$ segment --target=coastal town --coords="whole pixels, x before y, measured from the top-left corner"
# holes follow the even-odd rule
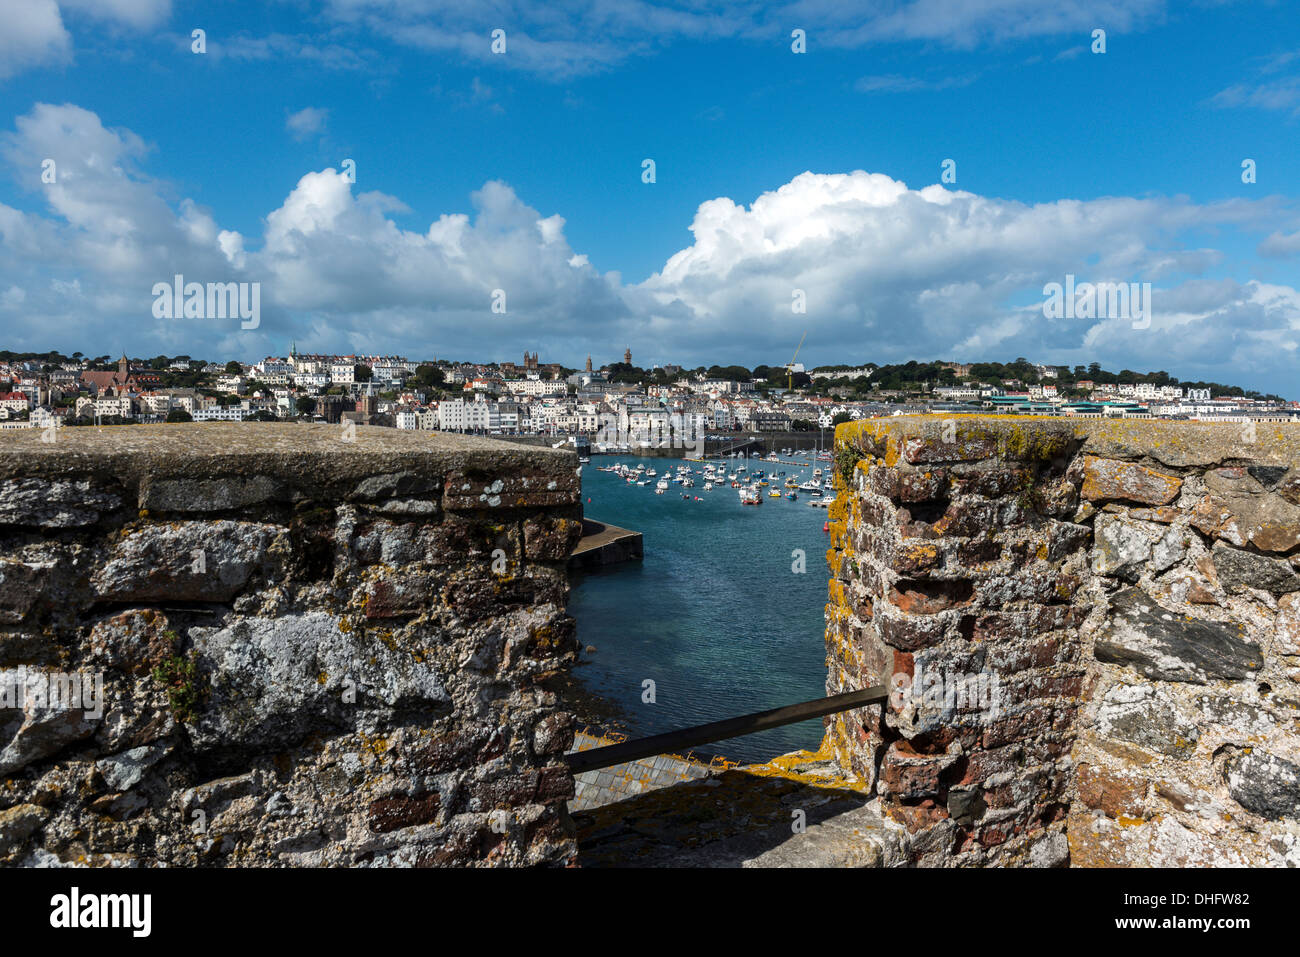
[[[631,442],[690,442],[736,434],[816,432],[847,420],[902,414],[985,412],[1093,418],[1155,418],[1244,423],[1300,420],[1300,402],[1217,383],[1183,383],[1165,373],[1106,372],[1096,363],[1074,367],[1036,364],[1020,357],[1010,364],[939,362],[806,368],[796,362],[777,366],[637,367],[629,349],[616,361],[597,366],[589,355],[581,369],[541,360],[538,352],[525,352],[521,363],[414,360],[402,356],[306,354],[291,345],[287,354],[250,363],[206,361],[189,357],[121,358],[0,353],[0,429],[179,422],[299,420],[505,436],[526,435],[581,437],[596,451],[621,451]]]

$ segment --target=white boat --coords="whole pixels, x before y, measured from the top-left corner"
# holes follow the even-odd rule
[[[742,505],[760,505],[763,500],[757,489],[750,487],[742,487],[739,491],[739,497]]]
[[[706,491],[710,491],[714,488],[712,482],[706,482],[703,488]]]

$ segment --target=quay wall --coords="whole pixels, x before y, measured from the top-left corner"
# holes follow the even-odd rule
[[[564,805],[575,787],[562,755],[573,744],[574,721],[549,687],[577,658],[574,622],[566,613],[566,559],[582,531],[577,462],[572,450],[531,449],[487,440],[359,426],[354,437],[326,425],[211,423],[61,430],[48,445],[34,429],[0,436],[0,864],[208,866],[563,865],[575,862],[576,845]]]
[[[825,742],[843,767],[872,782],[884,813],[909,829],[912,861],[923,866],[1300,866],[1300,426],[1069,420],[1007,416],[929,416],[870,420],[838,427],[834,467],[840,496],[831,511],[830,580],[826,619],[828,695],[884,682],[894,692],[887,704],[827,718]]]

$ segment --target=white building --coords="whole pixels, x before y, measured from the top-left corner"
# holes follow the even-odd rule
[[[192,415],[193,420],[197,422],[208,421],[242,421],[251,414],[247,409],[237,406],[231,406],[225,407],[215,406],[196,410]]]
[[[506,380],[505,385],[512,394],[536,397],[557,396],[564,396],[567,392],[567,383],[563,380],[546,380],[529,378],[520,380]]]
[[[443,431],[465,431],[486,430],[490,429],[490,420],[489,403],[481,400],[468,401],[457,399],[440,401],[438,405],[438,428]]]

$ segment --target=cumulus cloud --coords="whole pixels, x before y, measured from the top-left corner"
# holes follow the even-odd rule
[[[0,137],[0,156],[45,203],[43,214],[0,206],[0,316],[17,348],[115,349],[118,342],[141,353],[180,352],[250,358],[284,349],[291,338],[310,348],[396,352],[417,356],[505,358],[526,347],[567,361],[588,353],[610,357],[629,344],[640,361],[770,363],[783,361],[807,330],[804,356],[816,362],[1033,357],[1041,361],[1165,369],[1183,378],[1213,378],[1290,392],[1300,333],[1300,294],[1291,286],[1215,276],[1224,254],[1186,238],[1240,230],[1288,247],[1291,238],[1272,239],[1295,215],[1275,200],[1196,204],[1185,198],[1119,197],[1026,204],[932,185],[917,189],[878,172],[804,173],[746,205],[724,196],[701,202],[690,226],[694,240],[641,283],[596,268],[591,252],[572,249],[562,215],[533,209],[506,183],[491,180],[469,197],[469,210],[438,214],[426,228],[402,228],[413,216],[399,198],[357,188],[334,168],[307,172],[266,216],[259,236],[223,228],[215,214],[143,174],[150,148],[130,131],[106,128],[95,114],[72,105],[41,104]],[[153,319],[151,288],[179,272],[190,281],[256,281],[262,284],[263,322],[258,330],[242,332],[234,322]],[[1152,323],[1144,329],[1122,320],[1050,320],[1043,317],[1043,286],[1072,274],[1081,282],[1148,281],[1155,285]],[[40,158],[58,157],[58,182],[40,183]],[[505,294],[505,314],[490,309],[498,290]],[[791,310],[796,289],[807,302],[806,313]]]

